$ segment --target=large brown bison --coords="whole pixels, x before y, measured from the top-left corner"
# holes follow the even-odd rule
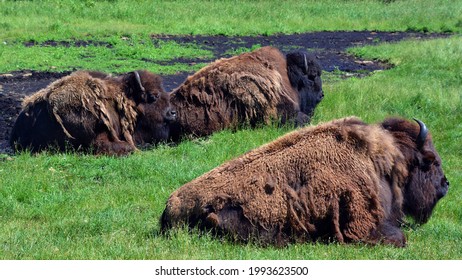
[[[307,123],[312,115],[316,105],[320,102],[323,97],[321,74],[321,67],[315,58],[303,52],[295,52],[287,55],[287,59],[278,49],[271,47],[264,47],[254,51],[229,58],[217,60],[186,79],[184,83],[173,91],[171,101],[178,113],[178,121],[171,133],[174,140],[186,135],[199,136],[205,136],[224,128],[235,128],[241,125],[247,125],[254,126],[261,123],[265,124],[273,120],[283,122],[292,121],[299,125]]]
[[[88,71],[77,71],[54,82],[44,89],[25,99],[23,103],[23,109],[19,115],[13,127],[9,143],[17,150],[27,149],[34,153],[53,146],[62,151],[71,148],[78,150],[91,151],[97,154],[124,155],[136,150],[136,146],[166,140],[169,136],[169,124],[176,119],[176,113],[170,106],[169,95],[162,89],[160,77],[147,71],[141,70],[132,72],[116,77],[104,73]]]
[[[197,225],[242,241],[255,240],[264,244],[282,245],[291,242],[301,242],[318,240],[343,242],[386,243],[400,247],[405,246],[406,240],[400,228],[404,215],[411,215],[418,224],[427,222],[438,200],[447,193],[449,185],[441,166],[441,160],[433,145],[431,137],[424,124],[397,118],[390,118],[376,125],[369,125],[354,117],[350,117],[295,131],[222,165],[184,185],[171,195],[161,218],[162,231],[184,224],[192,227]]]

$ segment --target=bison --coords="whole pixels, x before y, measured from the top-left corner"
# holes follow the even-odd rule
[[[399,118],[390,118],[378,124],[369,125],[354,116],[314,126],[299,129],[224,164],[182,186],[169,197],[160,221],[162,232],[181,225],[195,226],[228,236],[237,241],[255,241],[262,244],[284,245],[290,242],[336,241],[340,243],[359,242],[370,244],[384,243],[400,247],[405,246],[406,240],[401,228],[405,215],[411,215],[418,224],[427,222],[436,204],[448,191],[449,183],[443,172],[440,158],[432,142],[432,138],[424,124]]]
[[[52,83],[48,86],[23,101],[23,107],[13,127],[10,139],[11,146],[16,150],[29,150],[34,153],[50,147],[55,147],[61,151],[71,148],[78,150],[91,151],[96,154],[119,155],[125,155],[136,150],[136,146],[145,144],[154,143],[168,139],[170,124],[176,117],[176,113],[170,105],[170,95],[163,90],[160,77],[145,70],[130,72],[115,78],[105,73],[90,71],[77,71]]]
[[[188,77],[182,85],[172,91],[171,101],[178,113],[178,120],[172,128],[172,139],[178,139],[186,135],[195,136],[206,136],[218,130],[226,128],[232,129],[242,125],[254,126],[263,123],[268,123],[273,120],[279,120],[284,123],[292,119],[298,126],[308,122],[316,106],[323,98],[321,75],[321,67],[316,59],[304,52],[289,53],[286,58],[279,50],[273,47],[264,47],[254,51],[229,58],[220,59],[203,68],[193,75]]]

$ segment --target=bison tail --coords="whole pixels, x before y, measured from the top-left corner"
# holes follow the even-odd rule
[[[180,203],[182,203],[181,199],[174,195],[171,195],[163,212],[160,219],[161,232],[165,232],[172,228],[179,226],[181,224],[186,222],[185,216],[187,220],[187,214],[182,212],[190,212]]]
[[[168,215],[167,210],[168,209],[165,209],[162,214],[160,218],[160,232],[162,233],[166,233],[170,228],[171,230],[172,226],[171,220]]]

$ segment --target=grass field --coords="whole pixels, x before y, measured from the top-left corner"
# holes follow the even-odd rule
[[[17,40],[43,40],[69,38],[81,39],[90,36],[106,36],[116,34],[146,34],[153,33],[176,34],[219,34],[230,35],[288,33],[322,30],[366,30],[456,32],[462,31],[462,3],[457,0],[444,0],[436,1],[424,0],[388,1],[359,0],[339,1],[334,0],[314,1],[304,1],[288,0],[282,4],[278,1],[207,1],[199,0],[177,1],[137,1],[135,5],[129,0],[109,0],[105,1],[85,0],[80,1],[60,0],[36,1],[14,1],[0,0],[0,27],[2,31],[0,39]]]
[[[145,46],[125,44],[121,37],[144,39],[151,34],[263,34],[300,32],[322,30],[416,30],[434,32],[455,32],[451,38],[426,41],[410,41],[349,50],[367,59],[378,59],[392,62],[396,67],[367,77],[324,82],[325,98],[316,110],[313,124],[351,115],[359,116],[368,122],[377,122],[390,115],[422,119],[432,132],[435,144],[443,160],[443,167],[451,184],[448,195],[439,202],[428,224],[404,229],[409,245],[403,249],[384,246],[325,244],[297,244],[282,248],[262,248],[252,244],[236,244],[180,229],[168,237],[158,235],[158,221],[170,193],[185,183],[226,161],[288,132],[289,128],[264,127],[259,129],[217,133],[210,138],[183,142],[176,147],[163,146],[122,158],[101,157],[73,154],[53,154],[0,156],[0,259],[462,259],[462,187],[462,86],[462,1],[313,1],[262,1],[237,4],[233,1],[180,1],[149,4],[147,0],[133,6],[131,1],[10,1],[0,1],[0,48],[0,72],[27,69],[48,70],[51,64],[64,70],[68,67],[97,68],[104,71],[114,71],[113,64],[105,64],[109,59],[124,58],[127,62],[123,69],[132,67],[138,51],[149,52],[155,57],[172,57],[181,51],[184,56],[208,56],[191,46],[187,48],[169,45],[147,50]],[[62,61],[61,49],[50,49],[43,53],[46,60],[37,59],[43,47],[31,53],[19,46],[28,41],[66,40],[71,41],[77,39],[111,42],[121,47],[105,56],[101,48],[66,50],[68,60]],[[80,51],[94,51],[85,62],[75,60]],[[183,71],[181,67],[161,70],[154,64],[146,67],[154,71]]]

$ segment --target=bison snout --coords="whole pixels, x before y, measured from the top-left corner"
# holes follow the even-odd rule
[[[449,182],[446,177],[443,177],[441,180],[441,187],[438,189],[437,194],[438,199],[439,199],[445,196],[447,193],[448,192],[450,183]]]
[[[164,118],[167,122],[171,122],[176,120],[177,116],[177,114],[176,110],[172,109],[167,111]]]

